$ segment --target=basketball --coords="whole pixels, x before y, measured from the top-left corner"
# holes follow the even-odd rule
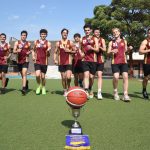
[[[84,89],[81,88],[77,86],[73,86],[75,87],[70,87],[68,90],[66,98],[66,103],[67,101],[68,105],[74,108],[80,108],[81,107],[86,103],[87,99],[87,95]]]

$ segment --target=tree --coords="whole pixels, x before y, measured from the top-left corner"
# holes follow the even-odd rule
[[[146,31],[150,26],[150,5],[149,0],[112,0],[112,3],[108,6],[104,5],[100,5],[95,7],[93,13],[94,13],[94,17],[92,18],[87,18],[85,19],[85,23],[89,23],[91,24],[93,28],[100,28],[101,30],[102,35],[105,39],[109,39],[111,36],[111,29],[115,27],[117,27],[121,29],[123,36],[127,39],[128,43],[129,43],[134,46],[135,50],[137,50],[138,49],[141,42],[145,37]]]

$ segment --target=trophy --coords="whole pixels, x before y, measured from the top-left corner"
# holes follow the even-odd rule
[[[72,127],[69,132],[71,134],[82,134],[82,130],[81,126],[78,122],[77,119],[80,115],[80,108],[71,108],[72,112],[72,116],[74,117],[74,124],[73,122]]]
[[[83,107],[87,100],[87,94],[82,88],[75,86],[77,87],[70,87],[67,93],[66,100],[67,104],[70,106],[72,115],[74,118],[74,123],[72,125],[68,135],[66,135],[66,144],[65,149],[67,150],[72,149],[77,150],[83,148],[87,150],[90,150],[90,144],[88,135],[84,135],[82,132],[82,129],[80,124],[77,120],[80,115],[81,108]]]

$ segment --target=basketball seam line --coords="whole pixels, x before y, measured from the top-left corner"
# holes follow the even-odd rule
[[[73,89],[68,92],[67,93],[66,98],[68,94],[73,91],[81,90],[82,91],[88,96],[86,92],[82,89]]]

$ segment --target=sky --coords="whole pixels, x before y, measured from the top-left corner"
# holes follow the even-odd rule
[[[89,18],[93,17],[93,10],[95,6],[100,5],[109,5],[111,2],[111,0],[56,0],[4,0],[0,0],[1,2],[0,33],[4,33],[9,37],[14,37],[18,39],[20,38],[20,33],[23,29],[28,31],[28,40],[34,40],[39,39],[39,33],[40,29],[44,28],[48,30],[48,35],[47,39],[50,40],[58,40],[61,38],[60,33],[61,29],[65,28],[69,29],[69,37],[67,38],[73,39],[73,34],[78,32],[79,33],[83,36],[84,35],[83,31],[84,21],[85,18]]]

